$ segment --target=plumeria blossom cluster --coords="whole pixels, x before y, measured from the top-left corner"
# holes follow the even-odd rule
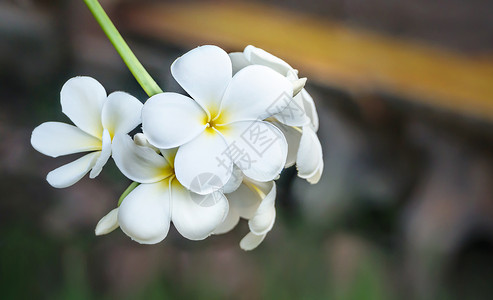
[[[318,118],[313,100],[304,87],[306,78],[298,79],[298,72],[282,60],[254,46],[247,46],[243,52],[227,53],[218,47],[209,45],[195,48],[177,59],[171,66],[172,76],[189,95],[167,92],[152,95],[144,104],[125,92],[115,92],[108,95],[100,83],[89,77],[75,77],[66,82],[61,91],[62,112],[68,116],[74,125],[57,122],[45,122],[33,130],[31,141],[33,147],[41,153],[54,157],[83,152],[91,152],[74,161],[48,173],[47,180],[53,187],[62,188],[73,185],[88,173],[90,178],[96,177],[110,157],[125,176],[134,182],[132,189],[116,207],[100,220],[96,227],[96,235],[106,234],[119,227],[129,237],[142,244],[154,244],[160,242],[167,236],[171,222],[181,235],[190,240],[202,240],[213,234],[223,234],[233,229],[241,218],[248,220],[249,232],[240,242],[241,249],[250,250],[258,246],[272,228],[275,221],[276,180],[284,168],[296,165],[298,176],[313,184],[318,182],[323,171],[322,148],[316,134],[318,127]],[[142,123],[142,132],[128,135]]]

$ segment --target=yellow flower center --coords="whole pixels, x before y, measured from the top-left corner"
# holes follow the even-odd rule
[[[210,115],[205,117],[204,122],[206,126],[206,132],[213,134],[217,130],[222,132],[225,131],[227,126],[223,125],[227,123],[226,117],[224,116],[228,115],[223,111],[220,112],[216,109],[209,109]]]

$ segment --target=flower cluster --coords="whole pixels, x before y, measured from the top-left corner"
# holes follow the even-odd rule
[[[298,176],[313,184],[319,181],[323,169],[322,150],[317,135],[318,119],[313,100],[304,87],[306,78],[298,79],[298,72],[285,62],[261,49],[249,46],[242,52],[228,54],[217,46],[200,46],[177,58],[171,67],[172,76],[189,95],[167,92],[153,95],[144,104],[125,92],[115,92],[108,95],[102,85],[90,77],[76,77],[67,81],[61,91],[62,110],[76,126],[57,122],[45,122],[33,130],[31,141],[33,147],[40,152],[53,157],[87,151],[91,152],[74,161],[50,172],[46,178],[52,186],[59,188],[71,186],[90,172],[90,178],[96,177],[111,156],[124,176],[136,183],[134,189],[126,195],[120,205],[100,220],[96,227],[96,235],[106,234],[118,228],[138,243],[151,244],[160,242],[167,236],[171,222],[181,235],[191,240],[201,240],[213,234],[226,233],[235,227],[241,218],[247,219],[250,231],[240,242],[241,249],[250,250],[259,245],[273,226],[275,219],[276,180],[284,168],[296,165]],[[131,137],[128,133],[134,129],[142,123],[142,132]]]

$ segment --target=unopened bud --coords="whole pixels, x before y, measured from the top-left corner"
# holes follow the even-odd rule
[[[297,95],[304,87],[307,80],[307,78],[302,78],[292,81],[293,89],[293,97]]]
[[[99,221],[97,225],[95,230],[95,234],[98,236],[107,234],[119,227],[118,220],[118,208],[116,208],[111,211]]]
[[[134,142],[136,145],[146,147],[151,148],[157,152],[159,153],[159,149],[150,144],[147,139],[143,133],[138,133],[134,135]]]

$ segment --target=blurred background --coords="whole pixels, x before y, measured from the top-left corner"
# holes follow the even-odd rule
[[[261,246],[251,252],[243,252],[237,243],[249,230],[244,222],[230,233],[198,242],[186,241],[173,228],[164,242],[153,246],[138,245],[118,230],[104,237],[94,237],[95,224],[117,203],[117,199],[130,182],[110,162],[96,181],[86,178],[68,189],[53,189],[45,180],[46,173],[75,157],[49,158],[33,150],[29,140],[32,129],[44,121],[69,121],[60,108],[59,91],[65,81],[75,75],[89,75],[101,82],[109,92],[122,89],[145,101],[145,95],[95,22],[82,0],[0,0],[0,291],[2,299],[431,299],[493,299],[493,134],[493,1],[483,0],[373,0],[159,1],[115,0],[100,1],[137,55],[165,91],[179,90],[168,70],[175,58],[199,44],[216,44],[228,51],[241,51],[249,43],[280,56],[308,78],[308,88],[318,108],[321,126],[318,134],[324,149],[325,171],[320,183],[312,186],[297,177],[294,167],[285,171],[279,181],[276,224]]]

